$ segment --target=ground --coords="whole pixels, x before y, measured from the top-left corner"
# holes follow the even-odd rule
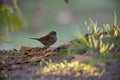
[[[74,54],[69,55],[67,54],[61,54],[66,52],[65,49],[68,48],[69,45],[61,45],[63,46],[47,48],[33,47],[35,48],[30,47],[22,46],[20,50],[12,49],[14,50],[1,50],[0,53],[0,80],[120,80],[120,61],[118,61],[114,63],[107,62],[90,66],[91,65],[85,64],[85,65],[83,64],[85,67],[81,67],[80,65],[75,72],[74,68],[77,68],[75,67],[70,68],[68,72],[66,70],[65,68],[60,68],[63,66],[64,67],[64,64],[62,62],[68,61],[65,64],[68,65],[70,64],[70,66],[73,65],[73,66],[80,63],[81,66],[82,62],[88,61],[91,60],[95,60],[92,57],[84,54],[78,54],[78,52],[77,52]],[[58,70],[54,70],[49,72],[42,72],[44,66],[48,66],[49,65],[45,63],[48,61],[52,60],[52,63],[56,63],[57,67],[57,69],[65,69],[65,70],[60,70],[60,72],[55,72]],[[81,70],[83,69],[87,66],[91,68],[87,68],[89,69],[93,69],[93,72],[90,72],[88,70],[86,74],[86,70]],[[97,72],[101,74],[99,76],[93,75]],[[56,69],[56,68],[54,65],[53,67]],[[46,68],[49,69],[49,68],[50,67]],[[79,67],[80,67],[82,68],[80,69]],[[40,64],[43,63],[42,65]],[[77,64],[74,64],[75,63]],[[99,71],[96,71],[97,70]]]

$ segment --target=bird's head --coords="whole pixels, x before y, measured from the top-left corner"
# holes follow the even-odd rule
[[[58,34],[54,31],[52,31],[48,34],[52,35],[56,35]]]

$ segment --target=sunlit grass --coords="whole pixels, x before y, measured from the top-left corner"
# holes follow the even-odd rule
[[[42,70],[42,73],[47,75],[50,74],[58,75],[67,76],[76,76],[74,77],[83,76],[97,76],[101,75],[101,72],[95,67],[88,64],[77,62],[79,61],[73,62],[69,62],[65,61],[58,64],[54,63],[47,63],[47,67],[46,65]]]

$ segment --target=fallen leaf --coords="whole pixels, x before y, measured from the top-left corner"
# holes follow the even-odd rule
[[[32,47],[26,46],[21,46],[21,49],[19,50],[27,51],[31,49],[32,49]]]

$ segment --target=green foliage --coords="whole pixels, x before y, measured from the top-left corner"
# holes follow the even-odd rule
[[[75,42],[75,45],[79,47],[80,50],[81,48],[81,50],[87,47],[88,54],[89,53],[93,55],[96,55],[96,53],[101,56],[103,56],[110,52],[114,46],[118,45],[119,47],[120,33],[120,28],[117,24],[116,16],[115,15],[114,25],[116,25],[111,28],[109,24],[107,24],[103,25],[105,33],[104,31],[103,33],[100,29],[100,28],[97,27],[97,23],[93,23],[95,22],[91,19],[90,20],[90,24],[92,28],[93,26],[93,31],[91,33],[87,34],[84,36],[79,32],[78,31],[76,35],[79,41],[79,43],[77,42]]]
[[[81,43],[80,44],[81,46],[77,46],[81,48],[79,49],[84,49],[80,47],[83,46],[84,46],[84,48],[86,47],[89,49],[87,50],[94,52],[92,53],[97,53],[103,55],[104,53],[108,53],[113,47],[114,45],[109,43],[105,43],[103,42],[103,38],[101,37],[100,36],[97,40],[95,36],[91,35],[89,35],[88,40],[88,42],[85,37],[81,35],[79,35],[78,38],[78,40],[79,38]],[[78,43],[76,43],[77,45],[78,45]],[[79,32],[78,34],[80,34]],[[84,39],[81,39],[82,38]],[[83,45],[83,44],[84,44],[85,45]],[[89,47],[90,48],[88,48],[88,47]]]
[[[100,36],[99,40],[99,44],[98,42],[99,46],[98,50],[99,48],[99,53],[104,53],[102,54],[107,53],[114,47],[114,44],[111,44],[107,42],[108,43],[104,43],[103,41],[103,37]]]
[[[114,14],[114,26],[117,26],[117,16],[115,11]]]
[[[24,26],[24,20],[22,14],[21,16],[21,12],[17,5],[17,0],[13,0],[13,1],[16,11],[14,11],[12,7],[7,5],[4,5],[4,3],[1,7],[0,5],[0,38],[1,40],[5,40],[8,36],[9,32],[12,32],[17,30],[21,30]]]
[[[80,45],[78,44],[76,42],[76,46],[77,45],[80,47],[81,44],[81,48],[90,47],[90,45],[84,36],[79,32],[78,31],[76,35],[77,37],[80,41]]]
[[[91,19],[90,18],[90,22],[92,29],[93,27],[92,35],[96,36],[100,34],[100,30],[101,29],[97,28],[97,22],[93,23],[95,22]]]
[[[103,26],[106,33],[107,31],[107,34],[110,34],[111,29],[109,24],[103,24]]]

